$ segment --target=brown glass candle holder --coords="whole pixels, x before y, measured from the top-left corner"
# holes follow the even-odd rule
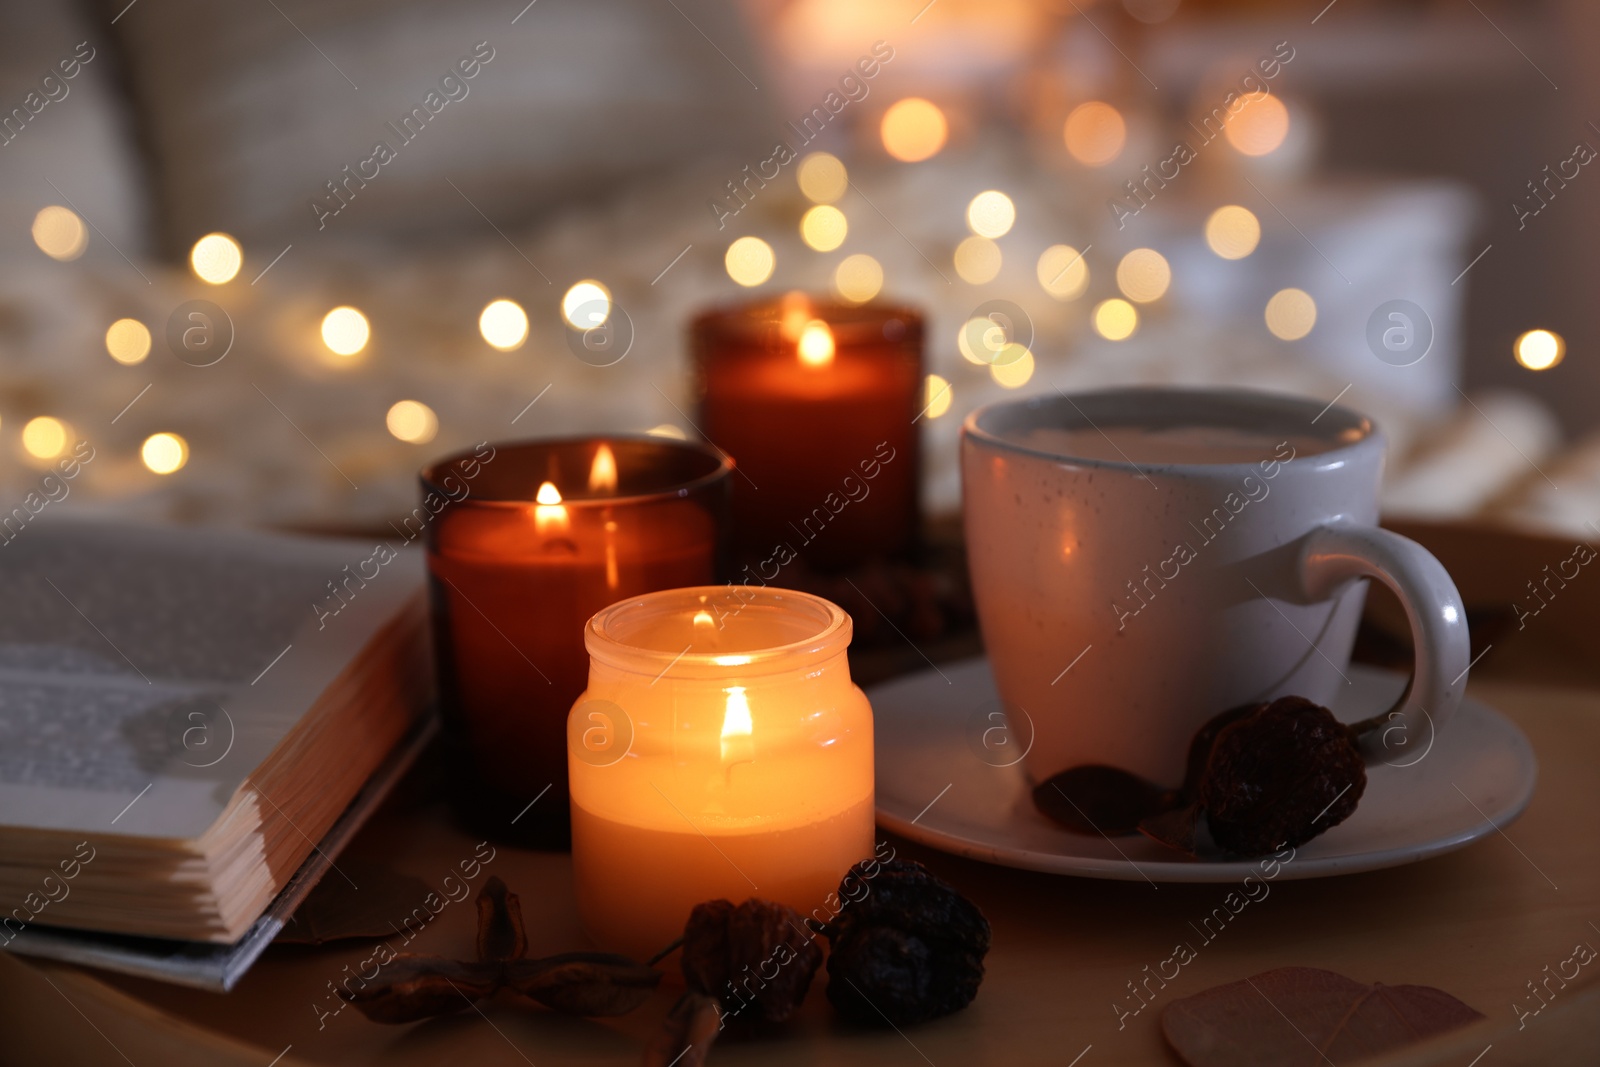
[[[705,445],[659,438],[622,436],[527,441],[483,446],[442,460],[422,471],[423,510],[434,514],[427,524],[427,557],[442,710],[450,739],[469,766],[464,789],[477,822],[508,837],[557,847],[569,840],[565,715],[586,685],[588,666],[583,627],[591,615],[618,600],[657,590],[718,582],[726,577],[730,460]]]
[[[906,557],[916,548],[919,522],[919,457],[917,421],[924,389],[922,315],[913,309],[876,303],[853,307],[792,294],[778,300],[713,309],[700,314],[690,326],[699,401],[697,425],[708,441],[736,459],[739,468],[733,489],[734,545],[739,562],[752,568],[742,580],[767,583],[787,561],[799,558],[808,570],[840,570],[875,559]]]

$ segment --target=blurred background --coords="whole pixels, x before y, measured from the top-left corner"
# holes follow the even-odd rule
[[[1370,411],[1393,442],[1386,507],[1395,517],[1472,518],[1587,539],[1600,504],[1592,294],[1600,282],[1600,179],[1587,172],[1600,144],[1600,76],[1584,52],[1600,30],[1600,11],[1578,0],[1276,3],[1206,0],[456,0],[278,0],[268,4],[183,0],[10,2],[0,6],[0,427],[6,500],[20,503],[65,455],[87,456],[58,506],[180,521],[330,527],[375,526],[410,509],[423,462],[476,441],[583,431],[694,435],[685,325],[702,306],[796,289],[915,303],[929,313],[924,487],[934,513],[958,506],[955,435],[966,411],[1007,393],[1143,382],[1217,383],[1292,390]]]

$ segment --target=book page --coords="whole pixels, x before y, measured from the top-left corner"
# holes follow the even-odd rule
[[[0,547],[0,825],[192,840],[216,820],[243,779],[269,754],[380,628],[397,614],[420,590],[422,567],[416,553],[366,542],[59,521]]]

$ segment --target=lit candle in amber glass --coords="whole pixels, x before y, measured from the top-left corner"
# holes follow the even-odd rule
[[[853,627],[845,611],[817,596],[766,587],[724,586],[671,590],[622,601],[593,616],[585,631],[590,664],[588,687],[568,717],[574,879],[580,918],[591,937],[604,948],[647,958],[678,937],[693,906],[706,900],[758,897],[787,904],[806,915],[824,905],[850,866],[873,853],[873,726],[869,702],[851,680],[846,655]]]
[[[711,310],[697,317],[691,328],[699,399],[698,426],[709,442],[733,456],[740,467],[733,491],[736,549],[744,562],[794,554],[810,568],[828,570],[907,552],[915,544],[918,521],[918,420],[923,390],[921,315],[911,309],[875,304],[852,306],[816,301],[796,292],[776,301]]]
[[[714,582],[721,574],[730,463],[705,446],[653,438],[616,437],[522,442],[489,446],[445,459],[422,473],[424,515],[439,508],[426,525],[430,584],[443,709],[454,739],[468,750],[486,801],[499,802],[506,832],[551,845],[567,838],[565,719],[588,674],[583,628],[590,615],[620,598],[665,588]],[[537,797],[540,801],[511,827],[520,807]]]

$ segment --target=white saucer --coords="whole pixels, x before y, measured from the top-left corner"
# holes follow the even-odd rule
[[[894,681],[869,690],[876,726],[877,822],[890,830],[943,851],[1005,866],[1093,878],[1163,882],[1228,882],[1259,870],[1260,859],[1216,863],[1192,859],[1136,834],[1112,839],[1069,832],[1039,813],[1031,800],[1031,784],[1020,764],[996,768],[999,757],[979,741],[999,702],[986,661],[975,658]],[[1369,763],[1367,787],[1357,809],[1346,821],[1299,848],[1278,876],[1298,879],[1366,871],[1410,863],[1456,850],[1512,822],[1528,805],[1537,779],[1536,759],[1524,734],[1501,714],[1469,697],[1423,757],[1406,767]],[[1342,721],[1356,721],[1392,704],[1405,684],[1402,675],[1353,665],[1346,699],[1332,710]]]

